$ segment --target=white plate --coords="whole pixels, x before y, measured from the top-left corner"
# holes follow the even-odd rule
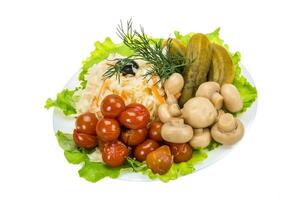
[[[198,171],[213,164],[219,160],[227,155],[236,145],[230,146],[224,146],[224,145],[214,150],[209,152],[208,153],[208,158],[201,163],[196,166],[196,171]],[[72,133],[74,128],[74,118],[65,116],[59,111],[55,109],[53,115],[53,125],[54,131],[60,130],[66,132]],[[256,114],[257,108],[257,99],[248,110],[239,117],[244,124],[245,128],[245,134],[249,134],[247,130],[248,130],[254,119]],[[122,174],[118,179],[129,181],[151,181],[148,177],[138,173],[128,173],[126,174]],[[66,85],[65,88],[69,88],[72,89],[79,85],[79,81],[77,80],[78,74],[77,72]],[[242,66],[242,73],[247,79],[251,84],[255,85],[253,80],[251,76],[247,70]]]

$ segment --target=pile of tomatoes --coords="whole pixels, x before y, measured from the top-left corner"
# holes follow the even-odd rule
[[[117,167],[124,164],[128,156],[132,157],[141,162],[145,161],[150,169],[155,173],[164,174],[171,168],[173,162],[183,162],[189,160],[192,156],[192,148],[188,143],[182,144],[167,143],[162,139],[160,132],[163,124],[161,122],[157,121],[150,123],[150,112],[142,105],[137,103],[133,103],[126,106],[122,98],[117,95],[108,95],[103,100],[101,104],[102,119],[98,119],[94,113],[85,113],[80,115],[76,120],[76,128],[74,129],[73,138],[76,145],[82,148],[91,149],[98,146],[102,154],[103,161],[110,167]]]

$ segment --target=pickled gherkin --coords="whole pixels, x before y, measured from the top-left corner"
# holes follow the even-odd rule
[[[179,106],[183,106],[185,102],[189,100],[190,98],[194,97],[196,91],[199,85],[207,80],[207,75],[209,71],[211,60],[212,48],[210,43],[206,35],[198,33],[191,37],[188,43],[186,53],[186,59],[190,61],[191,64],[187,65],[184,69],[183,75],[185,83],[184,87],[182,91],[182,94],[179,100]]]
[[[233,63],[230,56],[225,48],[221,46],[216,44],[212,44],[212,58],[211,67],[209,73],[209,81],[214,81],[219,83],[220,84],[228,83],[232,83],[234,78],[234,68]]]
[[[170,48],[169,53],[173,55],[180,54],[181,56],[185,56],[186,51],[186,47],[185,46],[182,42],[177,39],[170,39]],[[169,41],[165,41],[163,44],[163,46],[167,46],[168,42]]]

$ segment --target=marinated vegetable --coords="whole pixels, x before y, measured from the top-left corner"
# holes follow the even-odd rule
[[[96,129],[97,135],[100,140],[104,142],[111,142],[117,140],[120,134],[120,127],[118,121],[114,119],[108,118],[104,118],[98,122],[97,125]]]
[[[76,130],[80,133],[83,133],[92,135],[96,135],[96,127],[98,120],[95,114],[87,112],[82,114],[77,117],[75,125],[76,126]]]
[[[146,160],[146,156],[151,152],[158,148],[159,146],[159,145],[156,141],[149,139],[145,140],[142,144],[140,144],[135,148],[134,152],[134,156],[138,161],[142,161]]]
[[[212,44],[213,49],[212,54],[212,62],[211,67],[209,73],[209,81],[213,81],[217,82],[221,85],[225,83],[232,83],[234,78],[234,68],[232,60],[229,55],[227,51],[224,47],[221,46],[216,44]]]
[[[102,149],[102,158],[103,160],[108,166],[113,167],[117,167],[123,165],[128,155],[128,150],[126,146],[121,142],[119,141],[115,141],[117,142],[109,143],[105,143]]]
[[[150,119],[150,115],[148,110],[142,105],[137,103],[134,103],[127,105],[125,110],[119,115],[119,120],[121,124],[127,128],[132,129],[138,129],[145,128],[147,125]]]
[[[73,139],[76,145],[79,147],[87,149],[91,149],[97,146],[98,145],[98,141],[96,136],[90,134],[82,133],[77,132],[77,130],[74,130],[73,137]]]
[[[143,129],[129,129],[122,132],[122,141],[127,145],[132,146],[137,145],[143,142],[146,138],[147,134],[147,129],[145,128],[141,128]]]
[[[182,94],[179,101],[179,105],[182,106],[191,98],[194,96],[197,89],[200,84],[206,81],[207,74],[209,70],[211,59],[211,54],[212,50],[211,45],[208,39],[205,35],[199,33],[194,35],[190,39],[188,43],[186,55],[187,59],[191,60],[193,62],[184,68],[183,75],[185,84],[183,88]]]
[[[191,147],[188,143],[176,144],[177,143],[173,143],[169,144],[171,151],[171,152],[174,157],[174,159],[173,157],[175,163],[185,162],[191,159],[193,151]]]
[[[170,150],[170,148],[166,145],[164,145],[153,151],[147,155],[147,159],[146,160],[147,166],[151,169],[153,173],[164,174],[167,172],[168,172],[172,165],[172,156]]]
[[[149,132],[149,138],[158,142],[162,142],[163,140],[162,136],[161,135],[161,128],[163,124],[163,123],[156,121],[154,122],[152,122]]]
[[[101,111],[104,117],[113,118],[117,117],[121,112],[125,110],[125,104],[123,100],[120,96],[112,94],[113,95],[109,95],[104,98],[101,104]]]

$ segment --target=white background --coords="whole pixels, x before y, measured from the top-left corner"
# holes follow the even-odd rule
[[[0,104],[0,150],[1,154],[0,175],[0,199],[156,199],[250,199],[299,199],[300,173],[299,157],[300,152],[299,109],[299,63],[300,52],[299,7],[295,1],[192,1],[188,0],[158,1],[127,0],[121,1],[82,1],[0,0]],[[88,182],[78,176],[75,167],[67,163],[61,150],[58,146],[52,130],[52,112],[42,109],[47,97],[54,97],[69,79],[81,67],[81,61],[85,59],[93,49],[94,40],[103,40],[105,36],[115,36],[115,28],[120,19],[127,19],[132,16],[136,24],[142,24],[148,33],[155,36],[167,36],[174,30],[180,30],[186,33],[191,31],[208,33],[220,25],[221,35],[233,50],[242,51],[242,61],[254,78],[259,94],[258,112],[255,121],[237,148],[221,161],[199,172],[166,184],[159,182],[128,182],[117,180],[106,179],[94,184]]]

